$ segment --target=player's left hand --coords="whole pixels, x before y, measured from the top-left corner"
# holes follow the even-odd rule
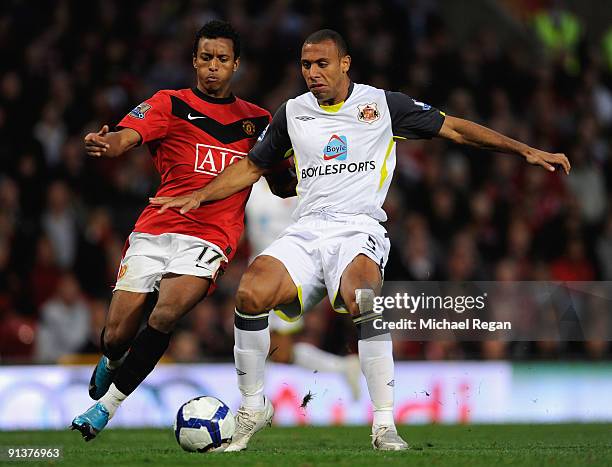
[[[170,208],[180,208],[180,213],[184,214],[193,209],[199,208],[201,202],[197,192],[190,193],[192,194],[176,197],[155,197],[149,198],[149,202],[153,205],[160,206],[160,213]]]
[[[562,166],[566,174],[569,174],[571,167],[570,163],[564,153],[550,153],[533,148],[529,148],[524,155],[525,158],[530,164],[539,165],[543,167],[549,171],[554,172],[555,168],[553,164],[558,164]]]

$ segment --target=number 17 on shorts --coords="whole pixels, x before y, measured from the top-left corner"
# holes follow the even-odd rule
[[[202,248],[202,250],[195,262],[195,267],[201,269],[212,272],[211,277],[215,277],[217,273],[222,267],[222,263],[224,259],[223,254],[217,249],[207,245]]]

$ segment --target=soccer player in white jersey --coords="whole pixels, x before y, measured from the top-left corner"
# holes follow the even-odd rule
[[[322,350],[307,342],[296,341],[296,337],[304,329],[304,321],[302,317],[292,321],[286,321],[273,312],[269,316],[269,326],[271,341],[271,346],[270,360],[279,363],[293,364],[313,371],[336,373],[344,377],[351,391],[354,400],[358,400],[361,392],[361,372],[358,359],[355,355],[340,356]],[[273,194],[267,183],[263,178],[254,184],[249,200],[246,206],[246,228],[251,248],[251,255],[253,259],[263,252],[292,222],[291,216],[297,205],[295,197],[282,198]]]
[[[245,159],[229,167],[209,185],[187,196],[155,198],[151,201],[164,209],[175,207],[185,212],[211,201],[228,196],[254,183],[291,149],[294,155],[297,175],[298,206],[295,216],[296,222],[252,263],[242,278],[237,294],[235,321],[235,358],[243,401],[237,417],[237,430],[228,451],[244,450],[253,434],[271,422],[273,408],[264,395],[264,363],[269,349],[268,310],[279,309],[289,314],[307,311],[327,293],[334,309],[349,311],[357,327],[359,356],[373,405],[372,446],[380,450],[403,450],[409,446],[397,433],[393,417],[394,368],[390,335],[373,329],[373,299],[381,290],[383,270],[389,254],[389,242],[385,229],[380,225],[387,217],[381,208],[391,181],[396,162],[394,140],[440,137],[459,143],[524,157],[528,163],[539,165],[552,172],[557,164],[568,174],[571,166],[565,155],[541,151],[472,122],[446,115],[438,110],[398,92],[391,92],[351,82],[348,73],[351,62],[345,41],[336,31],[322,30],[311,34],[302,45],[301,70],[310,92],[291,99],[277,111],[265,134]]]

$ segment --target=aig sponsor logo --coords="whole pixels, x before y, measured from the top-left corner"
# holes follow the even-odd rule
[[[196,144],[195,164],[194,171],[200,173],[216,176],[224,170],[227,166],[244,158],[247,153],[221,147],[204,144]]]

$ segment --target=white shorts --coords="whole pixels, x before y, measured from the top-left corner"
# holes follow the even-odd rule
[[[121,261],[116,283],[114,290],[122,290],[141,293],[147,293],[159,288],[159,283],[164,275],[170,273],[208,278],[214,281],[220,269],[227,261],[226,257],[218,246],[199,238],[187,235],[171,233],[156,235],[136,232],[132,232],[129,237],[127,248]]]
[[[378,264],[382,274],[388,259],[390,244],[386,230],[376,221],[366,215],[334,217],[313,215],[302,218],[286,229],[281,236],[260,254],[274,257],[283,263],[298,290],[299,304],[278,306],[277,310],[289,321],[295,320],[319,303],[327,294],[334,310],[341,312],[347,312],[342,299],[338,294],[341,276],[348,265],[360,254],[364,254]]]
[[[304,328],[304,318],[299,318],[293,321],[289,321],[281,317],[282,315],[277,314],[277,312],[272,311],[269,316],[269,329],[271,332],[275,332],[286,335],[289,334],[295,334],[301,332]]]

